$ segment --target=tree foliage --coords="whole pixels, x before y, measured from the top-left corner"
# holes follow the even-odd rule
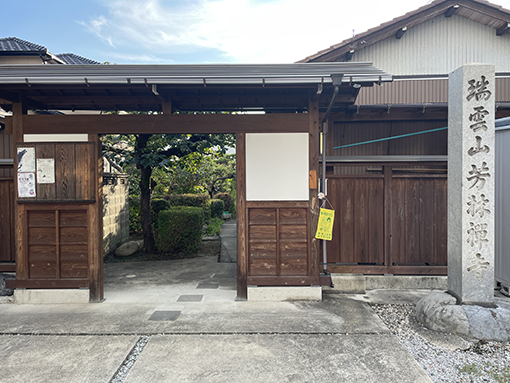
[[[182,192],[190,191],[197,192],[198,182],[192,180],[187,183],[178,184],[177,179],[185,180],[187,176],[195,174],[206,174],[213,173],[212,168],[208,170],[204,169],[200,164],[208,162],[204,159],[213,155],[220,156],[224,155],[228,147],[234,147],[235,139],[233,135],[221,134],[138,134],[136,135],[111,135],[103,136],[103,154],[108,161],[115,164],[131,176],[130,189],[130,195],[140,195],[140,218],[144,241],[144,250],[148,252],[155,252],[155,243],[152,228],[150,205],[150,199],[155,190],[162,191],[166,188],[166,193],[175,191]],[[175,180],[166,183],[164,174],[170,174]],[[143,126],[139,129],[143,132]]]

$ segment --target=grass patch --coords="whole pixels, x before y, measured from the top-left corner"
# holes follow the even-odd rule
[[[502,369],[494,369],[488,370],[489,366],[485,369],[485,371],[479,369],[475,363],[470,364],[466,364],[461,367],[456,365],[456,367],[459,372],[464,373],[470,375],[477,375],[488,374],[495,380],[499,383],[506,383],[510,382],[510,365]]]
[[[457,366],[456,367],[460,372],[470,374],[468,375],[474,374],[478,374],[479,372],[477,365],[473,363],[471,364],[465,364],[465,365],[461,367]]]

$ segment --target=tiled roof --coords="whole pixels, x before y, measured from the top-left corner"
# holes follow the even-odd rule
[[[410,28],[442,14],[451,7],[458,5],[460,9],[455,13],[470,20],[490,26],[496,29],[510,22],[510,11],[498,5],[493,4],[485,0],[436,0],[406,14],[388,21],[357,35],[353,38],[349,38],[337,44],[313,54],[298,62],[308,62],[337,61],[344,54],[351,49],[358,50],[363,49],[380,41],[395,35],[396,31],[403,27]]]
[[[96,65],[101,64],[100,62],[86,58],[82,56],[71,53],[64,53],[62,54],[57,54],[56,56],[66,64],[75,65]]]
[[[31,55],[40,55],[46,61],[52,60],[50,62],[54,64],[87,65],[96,65],[102,63],[71,53],[66,53],[55,55],[51,54],[46,47],[15,37],[7,37],[5,38],[0,38],[0,55],[18,54]]]
[[[43,46],[29,42],[30,41],[23,40],[16,37],[8,37],[4,38],[0,38],[0,52],[40,52],[44,53],[47,52],[47,48]]]

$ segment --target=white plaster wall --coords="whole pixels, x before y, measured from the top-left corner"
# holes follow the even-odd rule
[[[84,142],[88,141],[88,134],[24,134],[24,142]]]
[[[269,134],[246,134],[246,201],[301,201],[309,199],[309,146],[307,133],[273,133]]]

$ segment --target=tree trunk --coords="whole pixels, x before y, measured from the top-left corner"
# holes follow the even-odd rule
[[[151,183],[152,167],[143,167],[140,163],[138,166],[141,172],[140,181],[140,190],[141,194],[140,199],[140,219],[144,243],[144,252],[151,253],[155,252],[156,249],[154,236],[152,228],[151,206],[150,205],[152,192]],[[138,150],[145,148],[147,142],[151,135],[147,134],[140,134],[137,139],[136,146]]]

